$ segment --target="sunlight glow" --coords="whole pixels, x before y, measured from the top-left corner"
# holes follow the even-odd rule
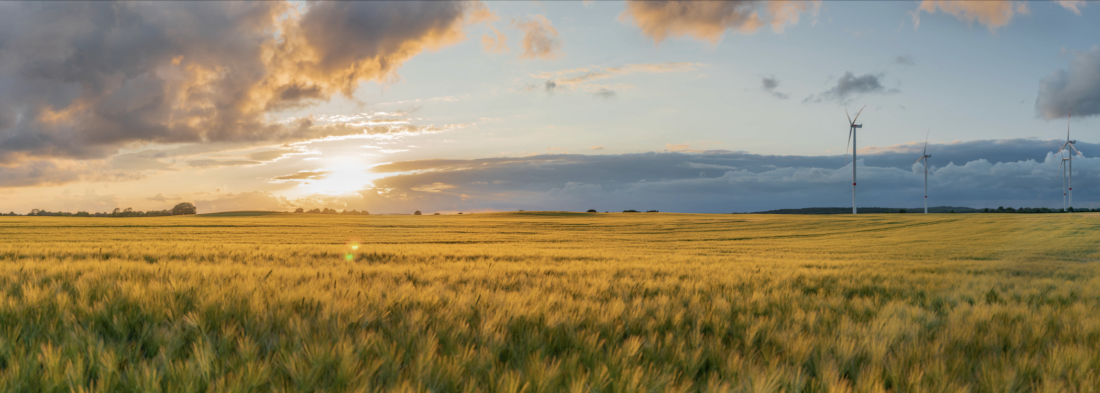
[[[319,160],[325,164],[318,170],[329,172],[323,178],[310,180],[300,184],[299,188],[306,190],[310,193],[332,195],[351,194],[368,187],[379,176],[370,174],[367,170],[372,164],[365,162],[361,156],[342,156],[333,158],[323,158]]]

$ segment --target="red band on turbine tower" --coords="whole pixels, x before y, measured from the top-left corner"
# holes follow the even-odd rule
[[[853,186],[856,186],[856,183],[853,183]]]

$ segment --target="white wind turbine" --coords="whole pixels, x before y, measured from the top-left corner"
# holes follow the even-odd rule
[[[927,154],[927,149],[928,133],[930,133],[930,128],[927,134],[926,132],[926,140],[924,145],[924,149],[921,157],[914,163],[920,163],[923,159],[924,163],[924,213],[927,214],[928,212],[928,205],[927,200],[928,195],[927,189],[928,167],[928,160],[926,160],[932,156]]]
[[[846,109],[846,115],[848,117],[850,128],[849,140],[852,148],[853,178],[853,206],[852,213],[857,215],[856,198],[856,128],[862,128],[862,124],[857,124],[855,123],[862,111],[866,106],[864,106],[856,115],[855,119],[851,118]],[[847,150],[844,156],[847,157]],[[848,145],[846,142],[846,150]]]
[[[1067,120],[1067,138],[1066,143],[1062,144],[1057,154],[1061,155],[1062,151],[1066,151],[1069,157],[1061,159],[1060,168],[1064,163],[1067,169],[1063,169],[1064,190],[1068,188],[1068,194],[1064,192],[1064,211],[1068,211],[1065,207],[1067,206],[1072,210],[1072,162],[1075,152],[1078,156],[1082,156],[1080,152],[1074,146],[1076,142],[1075,140],[1070,140],[1070,126],[1069,121],[1072,115],[1072,110],[1070,110]],[[1068,177],[1065,175],[1068,169]],[[1065,200],[1068,196],[1068,204]]]

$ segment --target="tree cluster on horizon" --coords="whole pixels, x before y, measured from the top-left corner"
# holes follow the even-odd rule
[[[85,211],[79,211],[75,213],[59,211],[55,212],[51,212],[43,209],[33,209],[25,216],[50,216],[73,217],[154,217],[180,215],[193,214],[197,214],[197,209],[191,202],[181,202],[171,209],[143,211],[136,211],[129,207],[122,209],[117,207],[111,212],[96,212],[92,213]],[[0,213],[0,215],[13,216],[19,216],[15,213],[11,212],[7,214]]]
[[[348,210],[338,211],[334,209],[326,208],[323,209],[317,208],[312,209],[307,211],[302,208],[297,208],[293,213],[320,214],[329,214],[352,215],[371,215],[367,210],[360,211],[352,210]]]

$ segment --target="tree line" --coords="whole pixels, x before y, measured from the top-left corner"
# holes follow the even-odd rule
[[[193,214],[197,214],[197,209],[191,202],[183,202],[176,205],[171,209],[143,211],[136,211],[129,207],[124,209],[116,208],[111,212],[96,212],[92,213],[85,211],[79,211],[75,213],[58,211],[52,212],[42,209],[33,209],[25,216],[51,216],[74,217],[154,217]],[[7,214],[0,213],[0,215],[13,216],[20,216],[12,211]]]
[[[363,210],[364,211],[348,210],[338,211],[334,209],[326,208],[323,209],[315,208],[307,211],[302,208],[297,208],[293,213],[320,214],[329,214],[352,215],[370,215],[369,211]]]
[[[1006,208],[1002,206],[995,209],[985,208],[982,213],[1048,213],[1071,212],[1100,212],[1100,208],[1076,208],[1070,207],[1067,209],[1061,209],[1039,208],[1021,207],[1017,209],[1010,207]]]

